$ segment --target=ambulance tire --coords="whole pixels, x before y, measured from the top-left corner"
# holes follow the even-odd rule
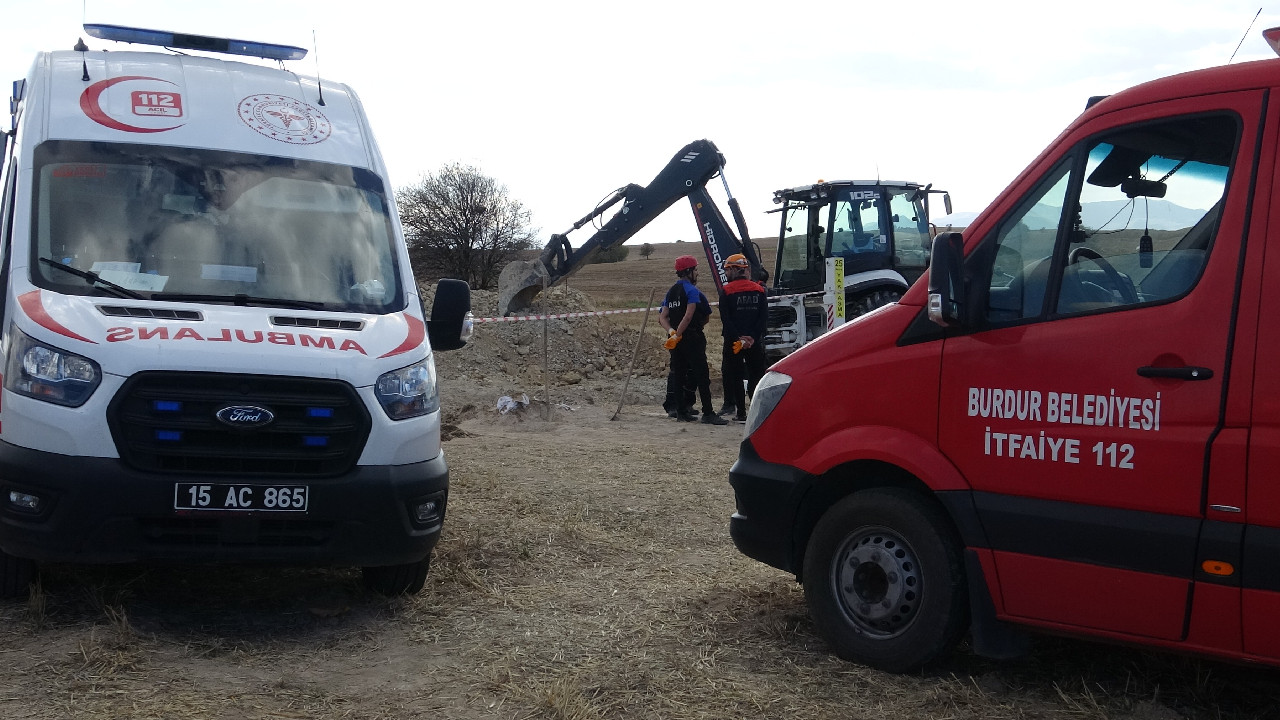
[[[36,576],[36,566],[33,560],[13,556],[0,550],[0,599],[7,600],[24,600],[28,598],[30,593],[30,587]]]
[[[415,594],[422,590],[429,572],[430,556],[419,562],[388,566],[366,567],[362,568],[363,581],[366,588],[379,594],[390,597]]]
[[[870,312],[882,306],[898,302],[902,296],[902,292],[892,288],[880,288],[855,297],[847,304],[849,318],[856,317]]]
[[[896,673],[920,670],[952,649],[968,626],[967,594],[960,540],[944,510],[915,492],[898,488],[875,488],[854,493],[834,505],[819,521],[809,540],[803,568],[803,585],[810,612],[821,635],[840,658]]]

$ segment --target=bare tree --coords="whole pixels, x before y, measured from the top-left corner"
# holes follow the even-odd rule
[[[442,167],[438,172],[424,176],[417,184],[399,189],[396,193],[396,201],[415,269],[426,274],[464,279],[475,289],[495,289],[501,269],[509,262],[519,258],[520,252],[533,247],[537,229],[529,227],[531,214],[520,202],[511,198],[505,187],[473,166],[454,163]]]

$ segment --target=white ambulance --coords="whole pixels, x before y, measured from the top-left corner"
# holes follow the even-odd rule
[[[359,100],[348,86],[289,72],[284,63],[306,55],[301,48],[100,25],[84,26],[94,39],[278,59],[280,68],[167,52],[74,50],[40,53],[25,80],[14,82],[0,188],[0,371],[0,596],[24,597],[39,562],[271,563],[362,567],[368,587],[389,594],[416,592],[424,581],[445,514],[449,475],[440,444],[440,409],[432,351],[462,347],[471,333],[469,288],[461,281],[441,281],[430,320],[424,317],[386,171]]]

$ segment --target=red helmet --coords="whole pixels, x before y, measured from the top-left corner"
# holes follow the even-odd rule
[[[697,260],[693,256],[687,255],[679,256],[675,261],[675,269],[677,273],[686,270],[697,267]]]

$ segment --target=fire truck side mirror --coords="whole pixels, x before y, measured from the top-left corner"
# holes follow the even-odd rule
[[[931,321],[943,327],[951,327],[962,323],[963,279],[962,273],[963,243],[963,235],[957,231],[939,234],[933,241],[930,257],[928,307],[928,314]]]

